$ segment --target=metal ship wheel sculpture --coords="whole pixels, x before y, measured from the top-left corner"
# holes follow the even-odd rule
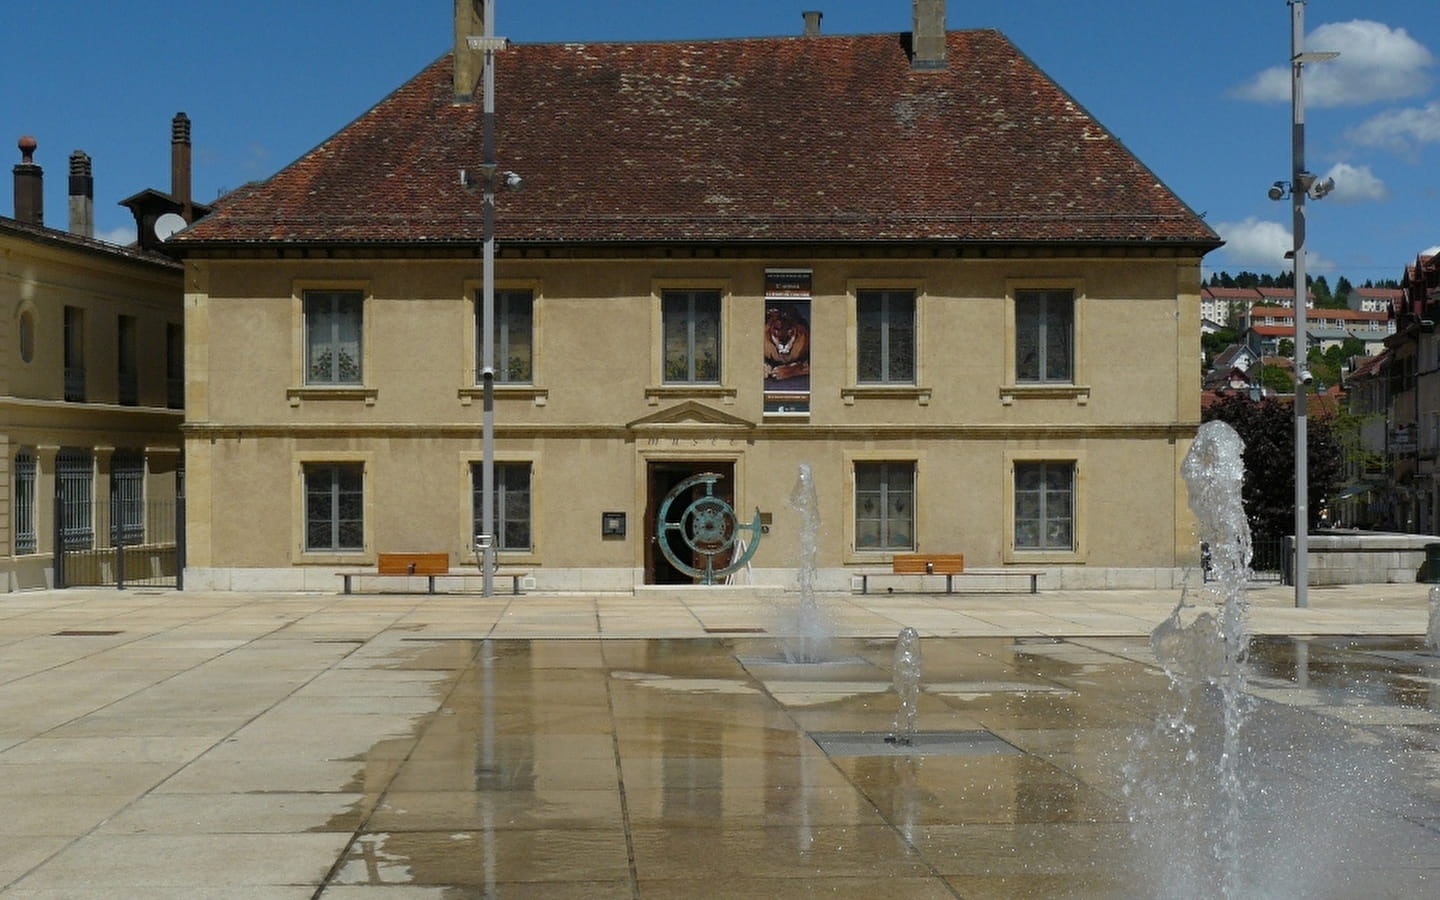
[[[691,576],[700,578],[702,584],[711,585],[746,565],[758,546],[762,528],[761,516],[758,508],[751,523],[741,522],[732,507],[721,498],[714,495],[714,485],[724,476],[714,473],[701,473],[685,479],[668,492],[659,509],[657,525],[659,538],[657,542],[665,558],[677,569]],[[695,554],[704,558],[704,569],[678,558],[670,546],[669,536],[675,532]],[[668,521],[671,505],[701,484],[705,494],[690,502],[675,521]],[[716,568],[716,559],[733,550],[741,533],[749,531],[749,536],[738,556],[732,552],[728,563]]]

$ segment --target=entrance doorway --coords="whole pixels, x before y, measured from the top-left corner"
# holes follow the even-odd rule
[[[722,477],[713,485],[712,494],[734,508],[734,461],[694,460],[675,460],[671,461],[652,461],[647,464],[647,502],[645,516],[645,584],[694,584],[698,579],[672,565],[658,545],[659,539],[667,540],[671,552],[679,559],[698,569],[705,569],[705,556],[693,550],[684,540],[678,529],[666,529],[662,538],[657,518],[666,496],[684,480],[703,473],[715,473]],[[671,503],[667,511],[667,522],[674,524],[680,523],[682,515],[691,503],[705,495],[704,485],[698,485]],[[716,569],[729,562],[728,557],[715,560]]]

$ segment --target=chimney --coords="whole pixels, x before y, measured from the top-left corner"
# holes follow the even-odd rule
[[[468,44],[468,36],[484,34],[484,0],[454,0],[454,47],[453,86],[455,103],[472,103],[480,80],[483,74],[484,60],[484,51],[472,50]]]
[[[946,64],[946,0],[912,0],[913,24],[911,40],[913,69],[943,69]]]
[[[70,155],[69,184],[69,232],[87,238],[94,238],[94,188],[91,158],[78,148]]]
[[[28,224],[43,226],[43,168],[33,162],[33,154],[38,145],[34,137],[27,135],[19,138],[18,147],[22,154],[22,161],[14,167],[14,191],[15,219]]]
[[[803,36],[819,36],[821,32],[820,27],[820,21],[824,12],[817,10],[808,10],[801,13],[804,20]]]
[[[191,125],[188,116],[183,112],[178,112],[172,120],[171,197],[183,208],[181,214],[187,223],[193,221],[193,206],[191,194]]]

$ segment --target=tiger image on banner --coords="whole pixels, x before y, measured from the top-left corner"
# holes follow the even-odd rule
[[[797,377],[809,375],[809,324],[791,302],[784,305],[773,304],[767,308],[764,334],[765,342],[764,349],[766,381],[786,381]]]

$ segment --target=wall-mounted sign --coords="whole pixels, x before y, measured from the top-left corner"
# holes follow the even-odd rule
[[[776,415],[808,415],[810,408],[810,362],[811,358],[810,325],[812,269],[767,269],[765,275],[766,292],[763,359],[764,383],[764,412]]]

